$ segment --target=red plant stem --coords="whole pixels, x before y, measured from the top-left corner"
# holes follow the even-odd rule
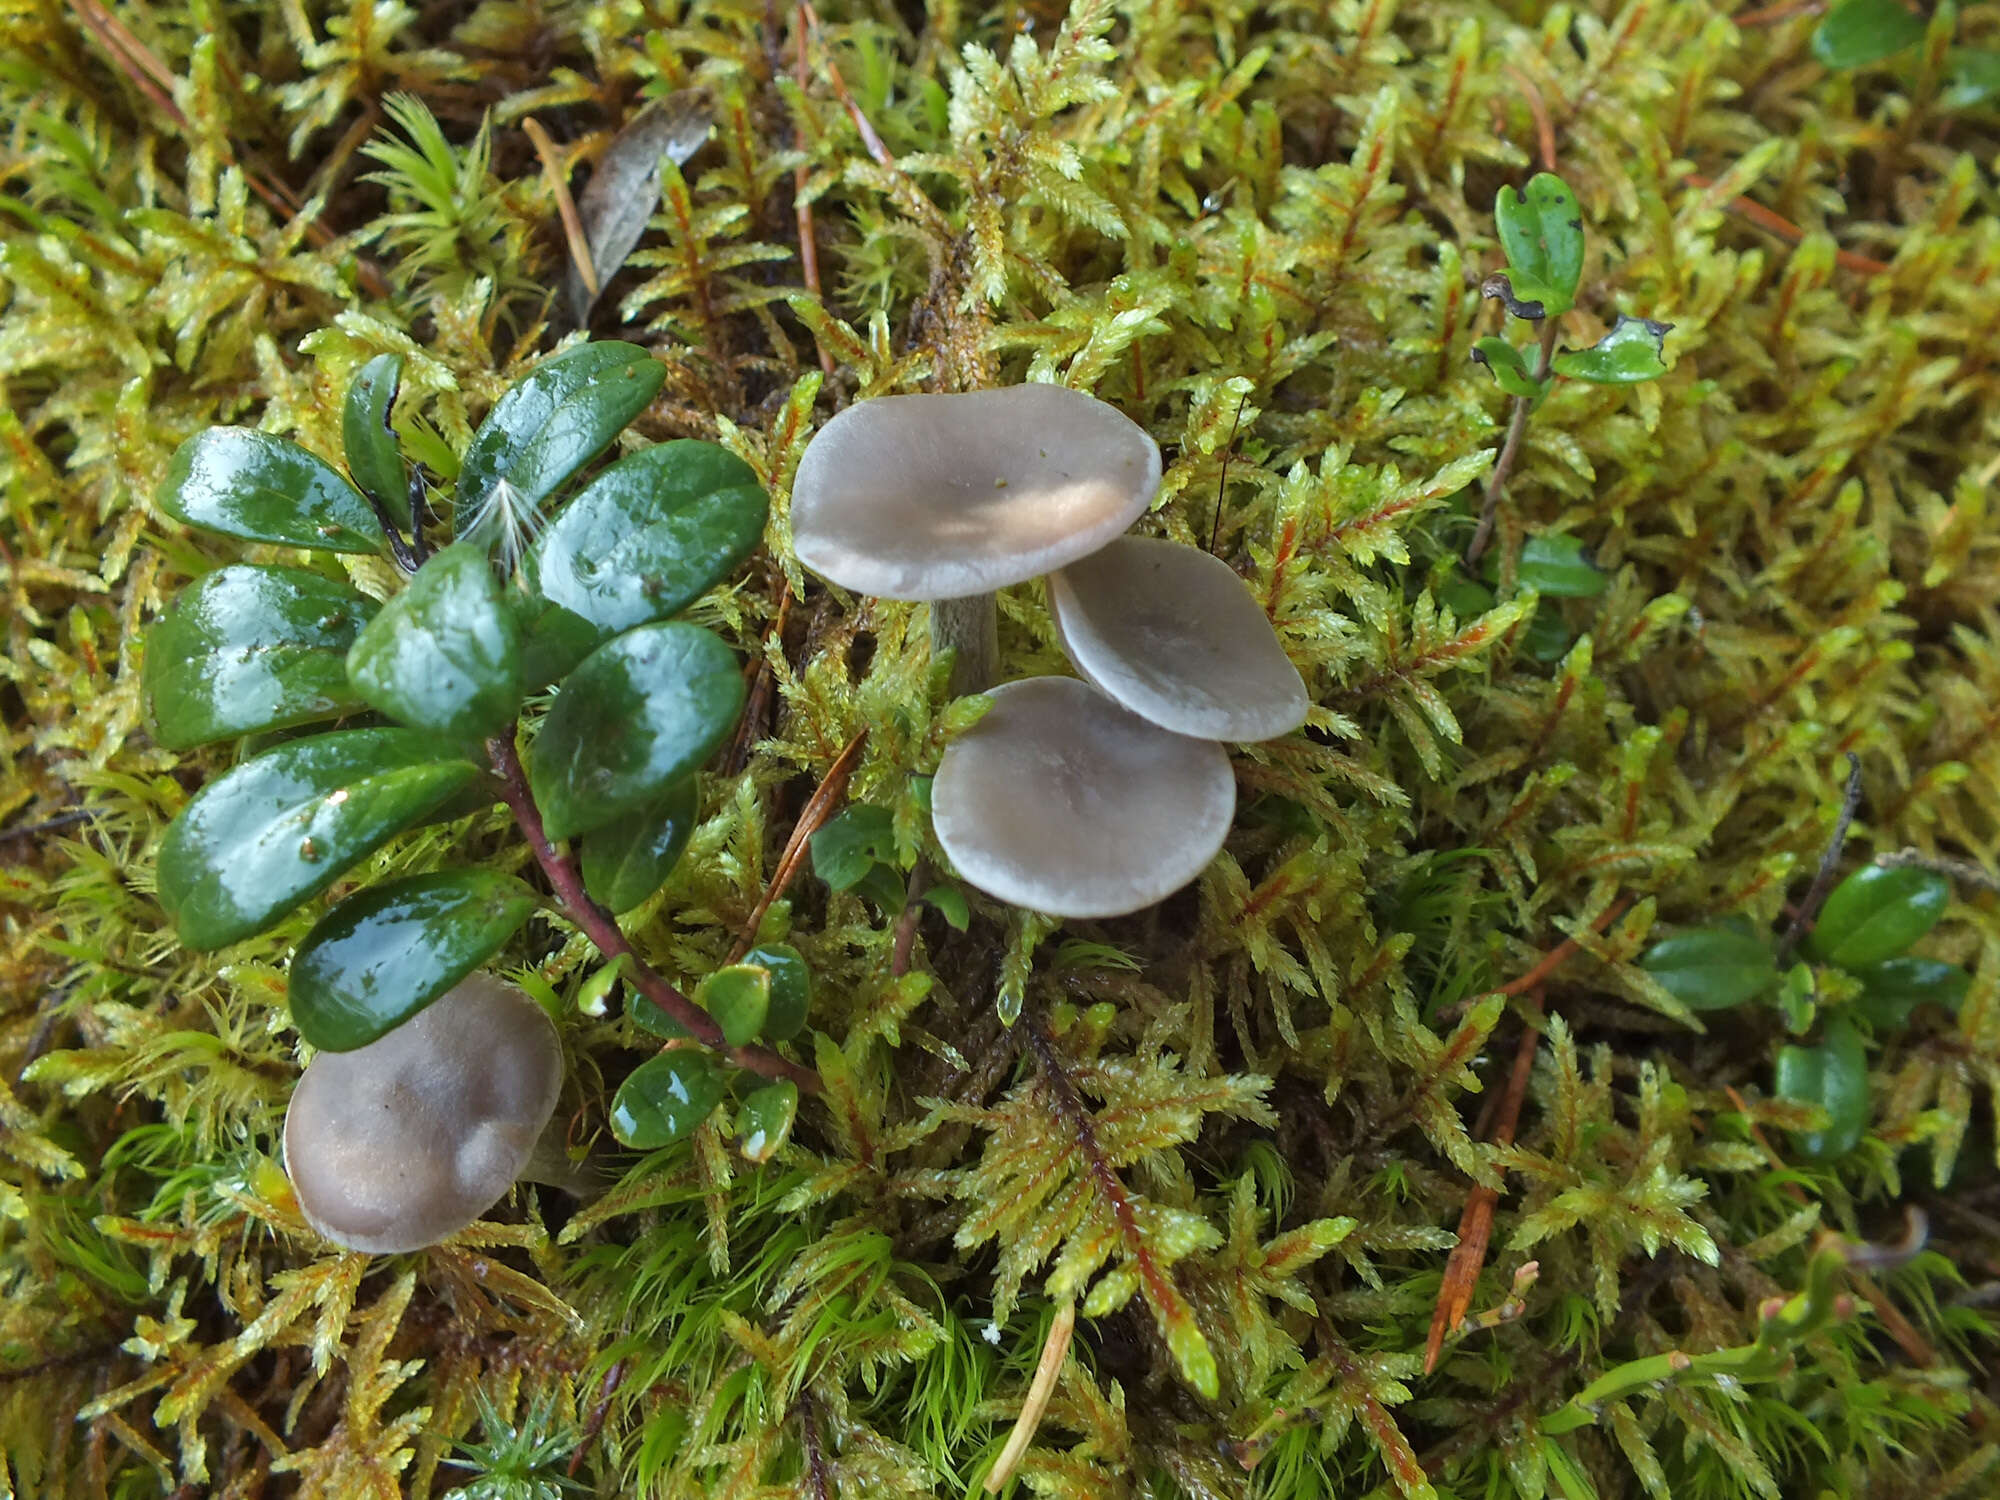
[[[803,1092],[816,1094],[822,1089],[819,1076],[765,1048],[754,1046],[729,1047],[715,1019],[639,958],[611,915],[589,898],[575,863],[550,843],[511,735],[500,735],[487,741],[488,758],[499,780],[502,796],[570,919],[608,959],[626,958],[628,980],[704,1046],[721,1054],[737,1066],[766,1077],[791,1081]]]
[[[1533,404],[1529,398],[1517,396],[1503,447],[1489,479],[1477,528],[1465,555],[1466,567],[1470,569],[1484,552],[1493,532],[1499,502],[1518,455]],[[1546,382],[1550,377],[1557,333],[1557,319],[1545,318],[1541,323],[1539,360],[1533,378],[1537,383]]]

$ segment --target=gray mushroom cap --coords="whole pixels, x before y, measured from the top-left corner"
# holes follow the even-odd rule
[[[1287,734],[1304,722],[1310,705],[1306,689],[1251,590],[1226,563],[1197,548],[1155,538],[1126,536],[1049,577],[1050,600],[1061,644],[1079,673],[1127,709],[1177,734],[1248,743]]]
[[[978,889],[1011,904],[1059,916],[1083,918],[1121,915],[1154,904],[1197,877],[1219,851],[1234,815],[1235,785],[1227,755],[1218,743],[1173,734],[1125,710],[1092,686],[1074,679],[1046,677],[1017,681],[992,690],[993,706],[980,722],[947,747],[932,790],[934,824],[940,843],[962,876]]]
[[[286,1166],[304,1216],[319,1233],[351,1249],[393,1254],[428,1246],[473,1222],[503,1195],[527,1163],[554,1108],[562,1080],[561,1050],[554,1025],[522,990],[486,974],[473,974],[402,1026],[357,1050],[317,1053],[293,1093],[284,1130]]]
[[[808,444],[794,480],[791,509],[794,550],[802,563],[839,585],[879,597],[915,601],[970,597],[1033,578],[1088,555],[1123,532],[1149,505],[1161,481],[1161,454],[1150,436],[1115,408],[1081,392],[1046,383],[964,393],[881,397],[856,403],[834,417]]]

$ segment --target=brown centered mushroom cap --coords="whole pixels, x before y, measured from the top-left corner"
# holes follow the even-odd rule
[[[486,974],[474,974],[394,1031],[354,1051],[317,1053],[293,1093],[284,1131],[286,1165],[305,1218],[321,1235],[350,1248],[376,1254],[423,1249],[472,1222],[502,1196],[526,1164],[556,1102],[562,1079],[561,1051],[554,1026],[539,1006],[521,990]]]
[[[955,394],[894,396],[861,401],[835,416],[808,444],[794,480],[791,509],[794,550],[802,563],[843,587],[884,598],[921,601],[980,595],[1043,574],[1092,553],[1125,530],[1150,504],[1161,479],[1160,451],[1150,436],[1115,408],[1086,394],[1047,383]]]
[[[975,887],[1012,905],[1077,918],[1122,915],[1156,903],[1195,878],[1219,851],[1233,817],[1236,783],[1220,744],[1170,733],[1127,711],[1085,682],[1044,676],[992,689],[993,706],[977,725],[947,747],[934,783],[932,805],[938,839],[961,875]]]
[[[1197,548],[1155,538],[1127,536],[1051,575],[1048,587],[1059,639],[1078,672],[1127,709],[1177,734],[1248,743],[1284,735],[1304,723],[1310,704],[1303,682],[1249,588],[1226,563]]]

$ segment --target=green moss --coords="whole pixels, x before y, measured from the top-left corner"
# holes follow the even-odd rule
[[[2000,239],[1991,109],[1946,114],[1945,28],[1878,66],[1836,75],[1810,60],[1811,14],[1740,26],[1695,0],[1542,8],[1472,0],[864,5],[665,0],[54,5],[0,18],[0,567],[0,1491],[37,1496],[440,1494],[483,1469],[481,1494],[909,1496],[964,1492],[998,1457],[1064,1298],[1079,1332],[1014,1491],[1057,1496],[1980,1496],[1996,1483],[1992,1093],[2000,1079],[2000,540],[1986,497],[2000,465]],[[398,427],[444,483],[476,419],[561,332],[567,254],[529,117],[574,172],[650,99],[698,89],[714,133],[664,180],[648,234],[592,314],[591,332],[646,343],[670,373],[631,441],[718,440],[751,464],[775,501],[763,552],[691,611],[758,664],[747,731],[705,774],[702,821],[669,885],[624,918],[646,958],[691,985],[751,937],[793,943],[814,971],[813,1037],[792,1047],[827,1082],[773,1162],[751,1165],[715,1124],[654,1157],[613,1159],[619,1184],[587,1205],[531,1187],[447,1247],[389,1263],[330,1252],[299,1220],[273,1154],[298,1056],[280,966],[316,912],[212,956],[177,947],[152,892],[158,831],[230,755],[165,753],[140,720],[144,634],[184,582],[235,557],[151,503],[175,446],[209,423],[247,422],[337,454],[340,390],[370,356],[405,355]],[[830,592],[789,556],[787,481],[814,426],[857,397],[1031,378],[1089,388],[1149,427],[1168,457],[1152,531],[1228,556],[1257,591],[1318,704],[1308,732],[1236,753],[1242,815],[1195,889],[1140,917],[1051,929],[971,897],[918,908],[910,973],[893,976],[895,879],[832,892],[807,869],[747,934],[805,801],[865,730],[846,794],[885,811],[892,872],[938,868],[923,781],[955,728],[915,609]],[[1778,932],[1832,837],[1851,751],[1863,792],[1841,869],[1892,853],[1950,874],[1954,900],[1916,952],[1974,972],[1965,997],[1869,1035],[1872,1114],[1860,1146],[1808,1165],[1796,1143],[1820,1121],[1772,1088],[1802,997],[1691,1015],[1635,961],[1668,932],[1731,920]],[[1582,285],[1561,341],[1582,348],[1630,313],[1673,323],[1664,378],[1631,388],[1560,381],[1534,414],[1499,508],[1493,593],[1460,572],[1509,407],[1470,349],[1505,328],[1477,286],[1503,260],[1491,206],[1540,167],[1543,131],[1586,222]],[[570,1145],[608,1152],[607,1099],[652,1045],[604,994],[589,944],[547,918],[505,954],[564,1010]],[[360,879],[435,869],[449,851],[521,874],[522,847],[497,809],[417,832],[363,863]],[[1468,1321],[1425,1374],[1426,1336],[1469,1195],[1500,1194]],[[1579,542],[1605,587],[1539,598],[1518,587],[1529,537]],[[1027,589],[1002,601],[1006,673],[1062,669],[1047,613]],[[1914,1259],[1833,1253],[1819,1235],[1896,1239],[1906,1206],[1931,1215]],[[1515,1139],[1493,1138],[1516,1058],[1528,1060]],[[1781,1359],[1760,1310],[1799,1293]],[[379,597],[387,565],[353,558],[347,576]],[[1975,4],[1958,23],[1979,44],[2000,13]]]

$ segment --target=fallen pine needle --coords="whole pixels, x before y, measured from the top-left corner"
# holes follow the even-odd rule
[[[1059,1305],[1023,1406],[1007,1442],[983,1484],[987,1494],[997,1494],[1005,1486],[1030,1445],[1051,1399],[1071,1341],[1075,1319],[1074,1302],[1066,1298]]]

